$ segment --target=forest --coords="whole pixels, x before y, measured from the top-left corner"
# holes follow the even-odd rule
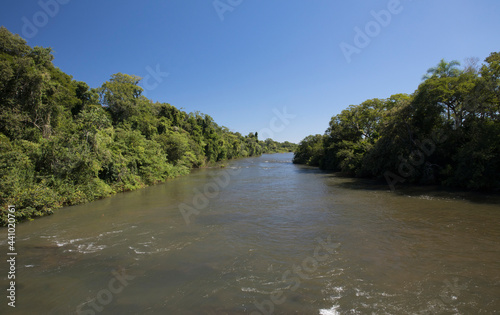
[[[294,155],[294,163],[315,166],[347,176],[374,178],[386,181],[392,190],[403,184],[419,184],[440,185],[459,189],[485,191],[499,191],[500,184],[500,52],[493,52],[481,64],[477,58],[468,58],[463,68],[457,60],[450,61],[441,60],[437,66],[428,69],[416,91],[412,94],[395,94],[386,99],[369,99],[358,105],[352,105],[337,115],[333,116],[324,134],[310,135],[301,141]]]
[[[191,169],[210,166],[226,160],[259,155],[265,153],[294,152],[296,145],[288,142],[278,143],[271,139],[259,140],[257,131],[245,136],[217,124],[210,116],[198,112],[187,113],[167,103],[153,102],[142,95],[143,90],[139,85],[141,77],[119,73],[115,74],[99,88],[91,88],[84,82],[77,81],[53,65],[53,57],[51,48],[29,47],[25,40],[1,26],[0,33],[0,193],[1,226],[6,223],[8,205],[16,205],[16,222],[51,214],[55,208],[88,202],[120,192],[134,190],[189,173]]]

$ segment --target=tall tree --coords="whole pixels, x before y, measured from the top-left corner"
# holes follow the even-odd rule
[[[421,78],[424,80],[431,79],[429,78],[436,77],[440,77],[438,78],[447,77],[451,77],[458,76],[462,71],[456,67],[460,66],[460,62],[456,60],[453,60],[449,62],[447,62],[443,58],[438,64],[437,66],[429,68],[426,74]]]
[[[119,73],[112,75],[110,80],[104,83],[100,89],[101,104],[109,109],[115,122],[120,122],[125,120],[138,112],[138,100],[144,90],[137,84],[140,82],[141,78],[137,76]]]

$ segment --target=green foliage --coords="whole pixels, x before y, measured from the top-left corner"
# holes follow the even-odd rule
[[[376,99],[366,101],[359,105],[350,107],[332,118],[322,141],[320,135],[306,137],[295,152],[294,162],[311,165],[319,165],[324,169],[339,171],[350,175],[381,178],[388,172],[395,174],[402,180],[411,183],[430,183],[477,190],[500,190],[500,83],[500,53],[492,53],[486,60],[480,71],[463,71],[456,68],[460,63],[453,61],[449,63],[443,60],[435,67],[429,69],[424,81],[412,95],[398,94],[384,100]]]
[[[443,58],[438,64],[436,67],[432,67],[428,69],[426,74],[424,75],[422,79],[425,80],[438,77],[438,78],[449,77],[454,77],[460,75],[463,71],[457,68],[457,66],[460,66],[460,62],[456,60],[452,60],[451,62],[447,62]]]
[[[113,75],[109,81],[105,82],[99,90],[101,104],[107,108],[111,114],[115,123],[123,121],[135,114],[137,114],[139,110],[138,105],[143,89],[137,85],[141,79],[140,77],[119,73]]]
[[[16,205],[18,221],[50,214],[58,207],[92,201],[122,191],[127,191],[162,182],[168,179],[189,173],[192,168],[203,167],[223,160],[276,152],[292,152],[297,145],[288,142],[279,143],[269,139],[259,142],[257,133],[242,136],[216,124],[210,116],[197,112],[188,114],[169,104],[150,101],[143,96],[139,77],[120,73],[115,74],[98,89],[93,89],[83,82],[76,81],[52,64],[51,48],[29,47],[23,39],[10,33],[6,28],[0,27],[0,224],[5,225],[7,205]]]
[[[295,152],[293,163],[300,164],[304,164],[312,166],[318,166],[323,154],[323,136],[318,134],[309,136],[300,142]]]

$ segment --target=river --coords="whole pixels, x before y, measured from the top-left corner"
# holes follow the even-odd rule
[[[410,189],[399,187],[393,192],[384,184],[339,177],[313,168],[291,164],[292,154],[276,154],[227,162],[227,168],[195,170],[187,176],[168,181],[163,184],[82,205],[58,209],[54,215],[18,225],[16,232],[16,309],[7,307],[8,298],[2,298],[0,309],[2,314],[295,314],[491,314],[500,311],[500,200],[498,196],[454,193],[426,188]],[[1,254],[0,275],[4,288],[8,287],[6,254]],[[1,253],[7,253],[7,230],[2,228],[0,246]]]

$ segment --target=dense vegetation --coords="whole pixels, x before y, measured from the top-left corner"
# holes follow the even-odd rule
[[[18,221],[48,214],[57,207],[87,202],[119,192],[132,190],[188,173],[193,168],[202,167],[223,160],[275,152],[292,152],[296,146],[290,142],[278,143],[270,139],[259,141],[257,132],[242,136],[216,124],[210,116],[198,113],[187,113],[165,103],[154,102],[141,95],[142,88],[138,86],[139,77],[119,73],[114,75],[98,89],[90,88],[86,83],[76,81],[52,64],[51,48],[29,47],[23,39],[0,27],[0,193],[1,223],[5,224],[7,205],[16,205]]]
[[[351,176],[386,179],[393,190],[398,183],[439,184],[454,187],[477,190],[500,190],[500,53],[492,53],[481,66],[475,59],[468,59],[468,65],[461,70],[457,61],[447,62],[443,60],[435,67],[428,70],[417,90],[412,95],[400,94],[394,95],[386,99],[374,99],[368,100],[359,105],[353,105],[332,118],[324,135],[312,135],[305,138],[299,145],[294,157],[294,163],[305,164],[328,170],[338,171]]]

